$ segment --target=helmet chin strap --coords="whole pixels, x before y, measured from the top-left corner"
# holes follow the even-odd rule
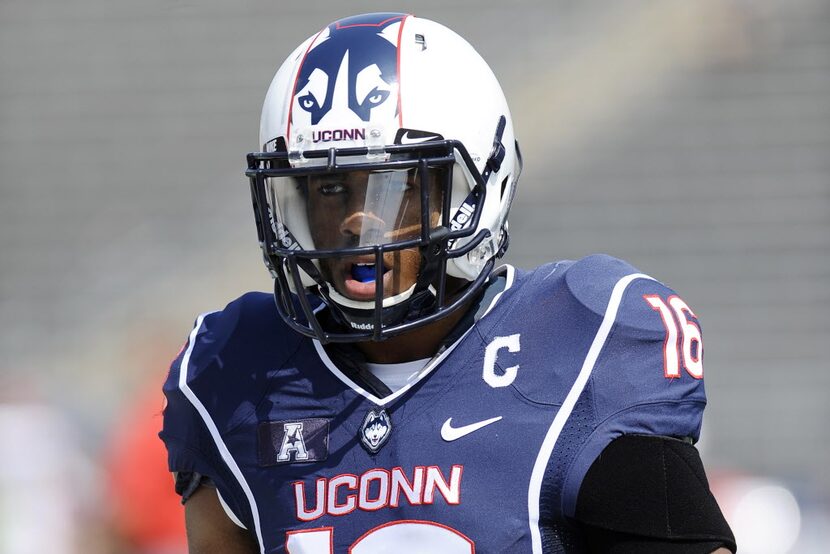
[[[413,318],[433,311],[437,302],[437,291],[430,283],[425,289],[419,291],[417,283],[404,292],[384,299],[380,324],[384,327],[396,325]],[[324,289],[317,289],[333,309],[332,314],[343,325],[359,330],[373,330],[376,324],[374,302],[356,301],[348,298],[337,292],[334,288],[329,286]]]
[[[443,227],[433,230],[428,245],[420,247],[421,265],[416,283],[401,293],[383,299],[381,321],[377,322],[375,315],[375,303],[371,301],[357,301],[343,296],[328,282],[321,283],[317,291],[329,304],[335,317],[343,325],[359,330],[373,330],[378,322],[384,327],[395,325],[433,313],[438,303],[438,293],[433,285],[437,278],[446,279],[444,257],[440,254],[445,250],[449,230]]]
[[[376,324],[374,302],[355,301],[342,295],[332,288],[328,288],[325,294],[330,306],[335,305],[332,314],[343,325],[359,330],[373,330]],[[425,304],[434,306],[437,295],[434,287],[429,286],[427,290],[416,294],[416,284],[402,293],[384,299],[381,320],[381,324],[385,327],[395,325],[407,320],[415,307],[419,308]]]
[[[341,306],[358,310],[365,310],[369,311],[374,310],[375,305],[373,301],[357,301],[344,296],[335,290],[333,286],[329,283],[328,295],[332,301]],[[414,284],[406,290],[398,294],[383,299],[382,306],[385,308],[393,306],[412,297],[417,284]],[[434,288],[430,286],[432,294],[436,294]]]

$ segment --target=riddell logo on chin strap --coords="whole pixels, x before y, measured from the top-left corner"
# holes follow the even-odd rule
[[[352,141],[357,140],[365,140],[366,136],[366,129],[356,128],[350,129],[339,129],[316,131],[312,131],[312,142],[316,143],[348,140]]]

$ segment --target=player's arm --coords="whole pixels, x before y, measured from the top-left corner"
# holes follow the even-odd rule
[[[687,554],[728,554],[736,550],[735,539],[712,494],[698,452],[690,442],[668,437],[635,435],[625,435],[610,443],[591,466],[582,483],[577,502],[575,518],[582,524],[590,553]]]
[[[159,436],[164,441],[168,454],[168,469],[173,473],[176,493],[180,495],[185,508],[185,521],[190,554],[210,554],[215,553],[244,554],[260,552],[256,541],[245,527],[245,499],[240,500],[240,491],[235,488],[236,481],[229,473],[212,434],[206,424],[204,415],[197,410],[192,398],[194,388],[205,390],[228,389],[210,361],[219,358],[223,347],[238,321],[239,302],[235,302],[223,311],[200,316],[181,351],[173,362],[163,388],[167,402],[164,409],[163,428]],[[221,410],[210,414],[214,421],[223,421],[224,414]],[[221,489],[223,502],[218,497]]]
[[[563,512],[583,524],[591,552],[685,554],[709,554],[723,548],[735,551],[735,540],[710,490],[700,457],[692,442],[699,438],[706,399],[703,372],[703,337],[698,317],[676,292],[621,261],[602,255],[585,258],[568,269],[565,277],[573,298],[591,313],[603,316],[603,324],[593,342],[602,345],[592,366],[585,393],[592,406],[595,426],[567,467],[562,491]]]
[[[188,545],[190,554],[211,554],[220,552],[224,554],[257,554],[259,549],[249,533],[232,521],[226,513],[219,500],[216,489],[208,486],[199,486],[185,502],[185,514]]]
[[[213,361],[227,358],[224,348],[238,329],[241,313],[252,302],[247,295],[228,305],[224,310],[199,316],[183,347],[172,364],[163,388],[166,400],[163,416],[163,427],[159,435],[167,449],[169,470],[173,473],[176,493],[180,495],[185,508],[185,521],[190,554],[246,554],[260,552],[255,536],[248,530],[253,528],[248,521],[247,503],[218,448],[217,441],[206,422],[223,429],[229,413],[233,413],[244,394],[244,389],[231,387]],[[201,413],[197,408],[198,391],[222,390],[222,403],[208,402]]]

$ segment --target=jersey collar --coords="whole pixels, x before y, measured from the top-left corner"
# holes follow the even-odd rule
[[[316,352],[327,369],[344,384],[371,402],[379,406],[386,406],[401,396],[431,373],[463,340],[476,324],[490,312],[501,298],[502,294],[512,286],[515,278],[515,267],[508,265],[503,265],[493,271],[479,299],[446,337],[435,355],[411,382],[394,392],[366,369],[363,363],[365,359],[360,351],[352,345],[334,343],[325,347],[316,339],[312,339]]]

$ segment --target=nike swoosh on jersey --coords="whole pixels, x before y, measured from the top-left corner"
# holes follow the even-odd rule
[[[496,417],[459,427],[453,427],[451,423],[453,419],[450,417],[445,421],[441,429],[441,436],[445,441],[450,442],[456,440],[465,436],[486,426],[496,422],[502,419],[502,415]]]

